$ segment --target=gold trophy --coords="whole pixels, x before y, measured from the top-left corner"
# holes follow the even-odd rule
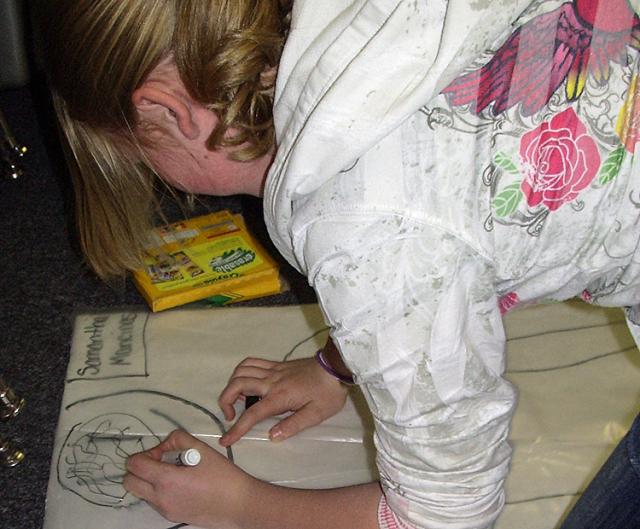
[[[18,397],[14,392],[4,381],[0,376],[0,421],[7,421],[20,413],[25,404],[25,399]]]
[[[0,436],[0,466],[13,467],[19,464],[25,457],[25,452],[13,442]]]

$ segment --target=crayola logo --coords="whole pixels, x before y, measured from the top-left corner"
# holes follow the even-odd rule
[[[212,270],[218,273],[228,273],[255,260],[255,252],[250,251],[242,248],[237,248],[237,249],[224,252],[221,256],[214,257],[210,262],[210,266]]]

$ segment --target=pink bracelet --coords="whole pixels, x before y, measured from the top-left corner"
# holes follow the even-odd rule
[[[383,493],[380,500],[377,513],[379,529],[416,529],[415,526],[400,519],[390,508]]]
[[[323,355],[323,349],[320,349],[316,352],[315,357],[320,366],[330,375],[339,381],[345,384],[350,385],[354,385],[355,383],[353,376],[342,375],[334,370],[331,366],[325,359]]]

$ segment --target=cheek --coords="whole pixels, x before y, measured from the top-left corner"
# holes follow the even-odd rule
[[[207,152],[200,160],[188,152],[172,152],[170,148],[150,154],[149,158],[158,176],[166,183],[182,191],[196,194],[217,195],[224,195],[233,194],[237,192],[233,187],[233,178],[237,163],[228,160],[224,154]]]
[[[183,191],[190,192],[197,192],[191,188],[194,186],[194,161],[185,153],[183,154],[175,151],[170,148],[162,149],[145,149],[148,161],[151,167],[164,182]]]

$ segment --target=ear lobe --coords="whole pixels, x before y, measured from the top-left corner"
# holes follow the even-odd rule
[[[149,85],[146,83],[132,93],[132,102],[140,114],[149,118],[153,121],[159,120],[157,113],[158,110],[163,110],[167,112],[174,118],[180,133],[184,135],[187,139],[194,140],[199,136],[200,131],[189,106],[185,101],[178,96],[172,93]]]

